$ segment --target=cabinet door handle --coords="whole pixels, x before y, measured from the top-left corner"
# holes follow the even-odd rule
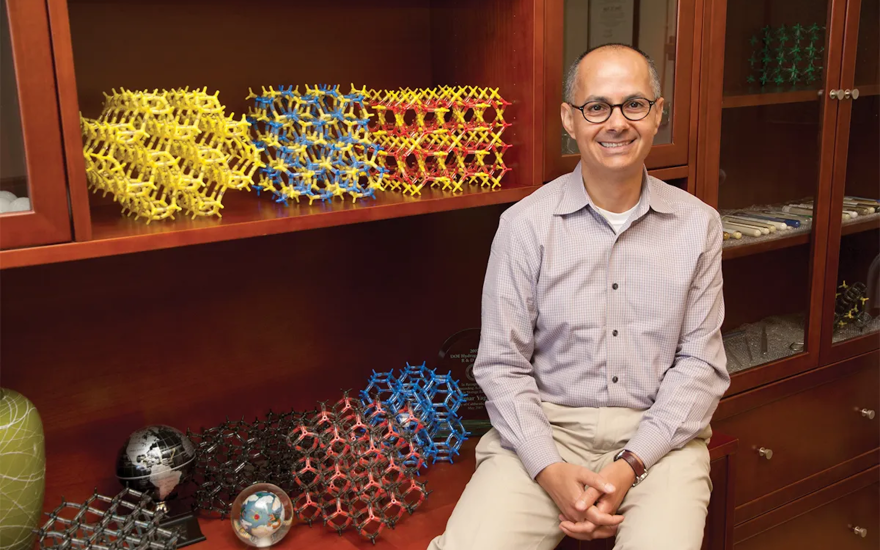
[[[832,89],[829,93],[829,97],[832,99],[843,100],[844,96],[844,92],[842,89],[836,90]]]
[[[861,416],[868,418],[869,420],[873,420],[875,417],[875,411],[870,409],[862,408],[860,411]]]
[[[757,452],[758,452],[758,455],[769,460],[771,460],[773,456],[773,452],[770,448],[760,447]]]
[[[846,98],[850,98],[854,100],[858,99],[859,95],[859,89],[855,88],[851,90],[846,90],[845,89],[844,94]]]
[[[852,530],[854,534],[861,537],[861,538],[865,538],[867,535],[867,529],[862,527],[856,526],[851,529]]]

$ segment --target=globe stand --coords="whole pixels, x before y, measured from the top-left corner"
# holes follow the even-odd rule
[[[177,490],[183,487],[191,476],[196,456],[194,445],[184,433],[172,427],[164,425],[153,425],[138,430],[131,434],[117,453],[116,476],[123,485],[144,493],[152,499],[158,512],[165,516],[159,518],[160,527],[172,532],[179,537],[177,547],[183,547],[206,540],[192,511],[192,506],[188,507],[176,497]]]
[[[171,531],[179,536],[177,547],[180,548],[205,541],[206,537],[201,531],[200,526],[197,519],[190,509],[178,502],[166,502],[157,502],[156,510],[164,512],[168,517],[159,524],[161,528]]]

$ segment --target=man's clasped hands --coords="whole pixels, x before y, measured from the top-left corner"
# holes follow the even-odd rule
[[[561,512],[559,516],[560,528],[566,535],[579,540],[589,540],[613,537],[625,517],[617,514],[618,508],[635,480],[635,472],[623,459],[612,463],[597,473],[578,465],[565,462],[553,463],[540,472],[535,479],[554,501]]]

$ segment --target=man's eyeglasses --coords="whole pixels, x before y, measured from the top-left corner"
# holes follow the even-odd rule
[[[602,101],[589,101],[579,107],[569,103],[570,106],[580,111],[586,121],[597,124],[605,122],[610,118],[614,108],[619,108],[624,117],[631,121],[638,121],[647,117],[656,101],[651,101],[644,98],[632,98],[621,104],[612,105]]]

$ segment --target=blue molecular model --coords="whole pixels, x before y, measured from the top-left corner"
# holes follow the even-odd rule
[[[432,464],[439,461],[451,463],[470,434],[465,430],[457,413],[466,396],[450,373],[438,375],[433,369],[429,369],[423,364],[415,366],[408,364],[396,377],[394,371],[382,372],[373,371],[366,388],[359,393],[365,409],[375,408],[377,403],[395,416],[395,420],[399,425],[412,434],[426,461],[430,459]]]
[[[251,92],[247,99],[255,99],[255,106],[250,110],[247,120],[258,136],[253,143],[265,153],[264,164],[255,188],[259,192],[264,190],[272,193],[277,201],[287,205],[290,198],[299,203],[299,197],[306,197],[311,205],[316,198],[325,201],[348,195],[354,200],[366,197],[375,198],[375,191],[383,189],[382,179],[387,171],[379,159],[382,148],[371,140],[368,129],[369,115],[364,104],[366,91],[353,88],[350,94],[339,93],[338,86],[321,85],[314,87],[306,86],[306,93],[302,94],[294,86],[263,89],[261,96]]]

